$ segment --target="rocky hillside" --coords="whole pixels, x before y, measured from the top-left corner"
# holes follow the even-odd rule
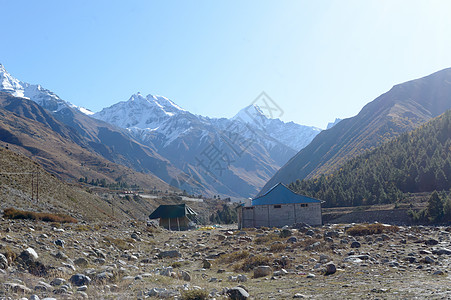
[[[109,183],[120,181],[138,185],[142,187],[152,188],[156,187],[162,190],[167,190],[170,186],[157,177],[151,174],[140,173],[124,166],[110,161],[90,150],[90,143],[80,135],[73,128],[69,127],[55,119],[49,112],[30,100],[14,97],[4,93],[0,93],[0,130],[1,136],[0,143],[4,146],[8,145],[9,149],[33,159],[40,164],[49,172],[63,179],[74,182],[83,177],[96,180],[105,180]]]
[[[348,160],[370,149],[390,140],[404,132],[412,130],[431,119],[441,114],[451,107],[451,69],[446,69],[428,76],[397,85],[365,106],[358,115],[341,121],[329,130],[325,130],[315,137],[309,145],[300,151],[272,177],[260,192],[264,192],[279,182],[287,184],[300,179],[317,177],[321,174],[329,174],[336,170]]]

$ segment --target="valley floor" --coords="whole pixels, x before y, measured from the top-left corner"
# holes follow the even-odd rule
[[[65,225],[50,223],[0,219],[0,258],[0,299],[43,299],[47,297],[58,299],[196,299],[188,296],[187,291],[199,289],[209,295],[206,299],[229,299],[226,292],[239,285],[247,291],[252,299],[451,299],[451,279],[449,272],[451,265],[451,250],[450,227],[399,227],[399,231],[363,236],[350,236],[346,230],[351,226],[343,224],[311,228],[307,227],[285,230],[267,228],[239,230],[234,226],[212,229],[178,232],[167,231],[143,222],[109,223],[84,223]],[[33,257],[33,251],[26,248],[32,248],[38,257]],[[257,268],[267,264],[270,268]]]

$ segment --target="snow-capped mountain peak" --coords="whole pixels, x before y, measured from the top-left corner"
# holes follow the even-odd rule
[[[134,127],[144,129],[153,129],[160,126],[161,123],[174,116],[183,113],[187,112],[166,97],[150,94],[145,97],[139,92],[130,97],[128,101],[118,103],[106,108],[99,112],[94,114],[93,117],[113,124],[123,128],[129,128]]]
[[[0,66],[0,91],[8,92],[14,96],[19,97],[24,97],[24,89],[20,81],[9,74],[5,68],[1,63]]]
[[[86,114],[93,114],[89,110],[76,106],[71,103],[64,100],[54,93],[44,88],[38,84],[30,84],[26,82],[21,81],[12,76],[5,68],[1,63],[0,66],[0,91],[6,92],[16,97],[19,97],[29,99],[35,102],[44,108],[50,111],[55,112],[68,107],[76,109]]]
[[[236,120],[250,124],[254,124],[260,126],[264,125],[269,119],[258,105],[254,104],[252,104],[240,110],[232,119],[232,120]]]

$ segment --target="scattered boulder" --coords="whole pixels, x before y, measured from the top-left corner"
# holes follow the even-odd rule
[[[282,238],[286,238],[292,236],[292,231],[289,229],[282,229],[279,234],[279,237]]]
[[[434,239],[428,239],[424,241],[424,244],[427,245],[431,246],[436,245],[440,242]]]
[[[180,274],[181,279],[185,281],[191,281],[191,276],[189,272],[185,271],[181,271]]]
[[[12,282],[7,282],[3,284],[4,288],[8,291],[12,291],[14,293],[22,293],[20,294],[26,293],[30,293],[32,290],[26,286],[25,285]]]
[[[6,257],[2,254],[0,254],[0,269],[7,269],[8,267],[8,261]]]
[[[432,251],[433,254],[440,255],[451,255],[451,251],[450,249],[442,248],[440,249],[436,249]]]
[[[250,295],[249,294],[246,290],[241,287],[235,287],[227,290],[227,294],[231,300],[243,300],[248,299]]]
[[[291,236],[291,237],[287,239],[287,243],[296,243],[297,242],[297,238],[295,236]]]
[[[33,261],[38,259],[38,255],[34,249],[30,247],[21,252],[22,253],[18,256],[24,261]]]
[[[203,268],[206,269],[210,269],[212,265],[211,263],[208,259],[204,259],[203,262]]]
[[[357,241],[353,241],[351,244],[351,248],[360,248],[361,247],[361,243]]]
[[[72,276],[69,281],[76,286],[89,285],[89,284],[91,281],[90,277],[87,276],[82,274],[76,274]]]
[[[334,238],[338,238],[340,234],[338,231],[326,231],[324,234],[325,239],[327,237]]]
[[[269,266],[259,266],[255,268],[254,269],[254,278],[264,277],[269,275],[272,274],[272,268]]]
[[[74,264],[81,267],[86,267],[89,263],[87,259],[82,257],[81,257],[79,258],[78,258],[74,260]]]
[[[176,258],[181,257],[181,253],[179,251],[175,250],[167,250],[169,251],[164,251],[160,252],[157,256],[159,258]]]
[[[54,278],[50,283],[51,286],[59,286],[66,283],[66,280],[62,278]]]
[[[54,244],[62,248],[64,248],[65,242],[64,240],[58,239],[54,241]]]
[[[309,236],[312,236],[316,233],[314,231],[310,229],[311,230],[306,231],[305,234]]]
[[[337,270],[335,264],[331,262],[330,262],[325,265],[326,270],[325,268],[325,274],[323,275],[331,275],[335,273],[336,273]]]

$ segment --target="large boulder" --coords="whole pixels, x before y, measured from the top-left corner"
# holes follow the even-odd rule
[[[6,257],[2,254],[0,254],[0,269],[7,269],[8,267],[8,261]]]
[[[330,262],[325,265],[325,269],[326,268],[324,275],[331,275],[337,272],[336,267],[334,263]]]
[[[87,276],[82,274],[76,274],[72,276],[69,281],[76,286],[79,286],[88,285],[91,281],[90,277]]]
[[[24,261],[33,261],[38,259],[38,255],[34,249],[30,247],[21,252],[22,253],[18,256]]]
[[[240,287],[235,287],[228,290],[227,289],[227,294],[231,300],[244,300],[249,298],[249,293],[244,289]]]
[[[181,257],[181,253],[179,251],[175,250],[170,250],[168,251],[163,251],[158,254],[158,258],[176,258]]]
[[[259,266],[255,268],[254,269],[254,278],[257,278],[267,276],[272,274],[272,268],[269,266]]]

